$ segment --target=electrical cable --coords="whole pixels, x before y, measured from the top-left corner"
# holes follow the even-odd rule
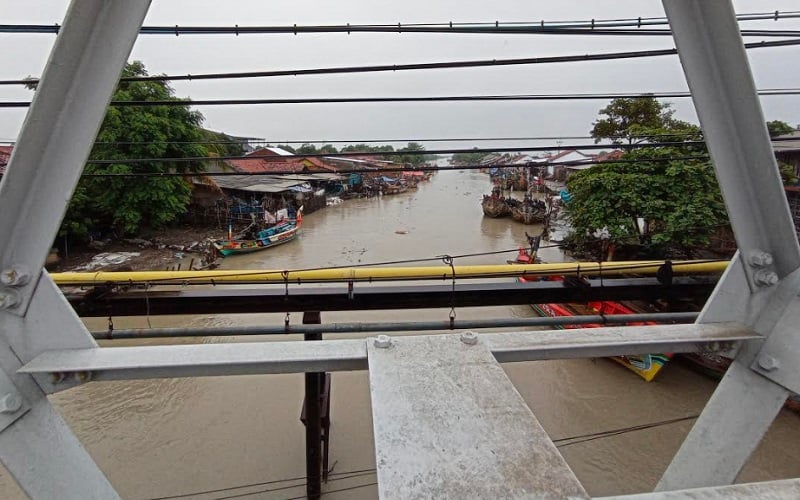
[[[189,144],[212,145],[241,145],[245,142],[252,145],[264,145],[260,147],[278,147],[282,145],[299,144],[326,144],[343,143],[353,145],[361,144],[394,142],[398,143],[407,142],[477,142],[500,141],[587,140],[593,140],[595,137],[583,135],[584,136],[542,136],[476,137],[428,138],[363,139],[349,140],[314,139],[296,140],[273,139],[243,140],[216,141],[212,140],[206,141],[96,141],[94,145],[141,145],[164,144]],[[608,140],[623,139],[644,139],[658,137],[674,137],[679,134],[673,133],[671,134],[631,135],[621,136],[610,136],[603,138]],[[694,133],[680,133],[681,136],[702,138],[702,132],[698,131]],[[0,143],[14,144],[16,139],[0,139]],[[348,154],[347,150],[335,154]],[[382,153],[377,151],[373,153],[378,155]],[[295,156],[302,156],[302,154],[296,154]]]
[[[551,35],[574,36],[673,36],[670,29],[645,28],[627,29],[623,27],[552,27],[520,24],[508,25],[493,24],[480,26],[414,25],[400,23],[393,25],[345,25],[295,26],[150,26],[140,28],[140,35],[236,35],[259,34],[306,34],[360,33],[477,34],[508,35]],[[0,25],[0,34],[27,34],[58,33],[56,25]],[[793,37],[800,36],[799,30],[745,29],[740,31],[741,37]]]
[[[456,61],[428,63],[334,67],[305,69],[241,72],[214,73],[128,77],[121,78],[119,82],[155,82],[178,81],[257,78],[288,76],[293,76],[392,72],[414,70],[449,69],[487,67],[503,67],[508,66],[579,62],[646,58],[673,55],[677,55],[677,48],[667,49],[618,52],[564,56],[555,56],[526,58]],[[774,48],[800,45],[799,39],[776,41],[766,41],[744,44],[744,49]],[[0,80],[0,85],[36,85],[40,79],[30,78],[14,80]]]
[[[572,436],[564,438],[554,439],[553,443],[559,448],[605,438],[612,437],[622,434],[659,427],[696,419],[700,416],[696,414],[661,421],[609,430]],[[245,485],[194,492],[176,495],[156,497],[147,500],[171,500],[193,496],[230,491],[251,487],[295,481],[305,481],[308,477],[303,476],[299,477],[255,483]],[[371,468],[328,474],[332,476],[348,476],[331,480],[344,480],[377,473],[377,469]],[[243,494],[242,496],[264,493],[305,486],[305,482],[287,488],[271,489]],[[236,498],[236,496],[225,496],[214,500],[222,500]],[[349,490],[332,490],[323,494]],[[370,486],[377,483],[374,483],[355,487],[355,488]],[[297,499],[306,498],[302,496]]]
[[[383,32],[400,33],[404,32],[485,33],[510,33],[556,34],[587,29],[601,35],[616,28],[636,27],[636,30],[618,30],[623,31],[643,32],[654,31],[659,35],[662,30],[641,29],[645,26],[661,26],[670,24],[666,17],[638,17],[625,19],[595,19],[579,21],[552,21],[476,22],[412,23],[382,24],[378,23],[362,24],[325,25],[247,26],[236,25],[232,26],[142,26],[138,32],[147,35],[187,35],[232,34],[236,35],[284,33],[288,34],[346,32]],[[0,24],[0,33],[27,34],[57,34],[61,27],[58,23],[52,25],[32,24]],[[769,20],[773,21],[786,20],[800,17],[800,11],[776,11],[770,12],[738,14],[735,19],[740,22]],[[746,31],[771,31],[769,30],[742,30]]]
[[[193,496],[206,495],[214,493],[221,493],[235,490],[288,482],[301,481],[306,481],[308,476],[299,477],[253,483],[243,485],[227,487],[209,490],[197,491],[188,493],[150,498],[147,500],[171,500]],[[375,468],[350,471],[346,471],[335,473],[329,473],[329,476],[346,476],[344,477],[336,477],[329,480],[330,482],[338,480],[344,480],[371,474],[375,474]],[[269,492],[292,488],[305,486],[305,482],[299,484],[287,487],[262,491],[257,493]],[[221,497],[217,500],[230,497]]]
[[[361,485],[344,488],[332,490],[327,490],[329,491],[322,492],[322,497],[328,494],[354,490],[366,487],[378,485],[377,481],[371,483],[363,484]],[[300,500],[305,499],[308,497],[304,495],[303,496],[293,497],[285,500]]]
[[[218,497],[213,500],[230,500],[236,498],[240,498],[267,493],[271,493],[284,490],[307,486],[305,482],[303,483],[291,486],[287,486],[276,488],[270,488],[251,492],[234,494]],[[377,472],[363,472],[365,473],[351,475],[346,477],[338,477],[330,480],[327,482],[339,481],[373,475]],[[350,487],[339,490],[332,490],[329,492],[338,491],[347,491],[355,488],[351,487]],[[305,495],[298,498],[306,498]],[[378,483],[370,483],[374,485]]]
[[[343,170],[338,172],[312,172],[316,173],[336,173],[341,174],[364,173],[400,173],[404,171],[419,172],[431,172],[461,170],[476,170],[488,168],[504,169],[509,168],[544,168],[550,166],[582,166],[616,164],[655,163],[676,161],[707,160],[711,158],[707,155],[688,155],[671,157],[603,160],[583,160],[559,162],[541,162],[521,164],[461,165],[450,167],[426,166],[405,166],[397,168],[359,168]],[[154,177],[159,178],[182,177],[244,177],[257,176],[272,177],[302,175],[301,171],[285,171],[251,172],[207,172],[203,171],[191,172],[142,172],[120,173],[84,173],[81,177],[94,178],[145,178]],[[125,164],[125,160],[120,160],[116,164]],[[161,158],[160,162],[170,161]]]
[[[459,142],[516,141],[567,140],[588,140],[595,139],[591,136],[545,136],[529,137],[518,136],[514,137],[472,137],[432,138],[370,139],[342,140],[320,139],[292,140],[269,140],[265,139],[251,140],[244,139],[240,140],[218,141],[211,140],[207,141],[172,141],[168,140],[160,141],[95,141],[94,145],[141,145],[164,144],[189,144],[212,145],[241,145],[245,143],[252,145],[264,145],[258,147],[278,147],[282,145],[299,144],[311,144],[315,143],[324,144],[344,143],[351,145],[392,142],[400,143],[405,142]],[[644,136],[632,135],[630,136],[609,136],[608,139],[646,138]],[[0,139],[0,143],[7,144],[15,144],[17,139]],[[653,134],[646,137],[674,137],[674,134]],[[702,133],[698,131],[696,134],[685,134],[686,136],[701,137]],[[336,154],[348,154],[344,151]],[[374,154],[381,154],[377,150]]]
[[[631,432],[653,428],[696,419],[700,416],[698,414],[634,426],[611,430],[558,439],[552,441],[559,448],[615,436]]]
[[[260,105],[372,103],[467,102],[543,101],[603,100],[624,99],[649,99],[690,98],[692,93],[686,91],[676,91],[672,92],[614,93],[539,94],[485,95],[444,96],[384,97],[338,97],[316,98],[291,98],[215,99],[178,99],[164,100],[110,101],[110,107],[209,106],[232,105]],[[789,89],[768,89],[756,91],[759,96],[777,96],[800,95],[800,87]],[[0,101],[0,108],[25,108],[31,106],[31,101]]]
[[[670,147],[682,147],[687,148],[696,147],[705,148],[705,141],[695,140],[680,140],[674,141],[603,144],[566,144],[554,145],[478,148],[465,149],[451,148],[377,152],[314,153],[281,157],[269,157],[275,161],[288,161],[293,159],[312,158],[322,158],[346,160],[351,160],[355,157],[392,156],[416,156],[467,153],[503,153],[544,152],[574,150],[601,150],[614,149],[631,150],[645,148]],[[224,156],[160,158],[127,158],[96,160],[87,160],[88,164],[102,165],[167,162],[172,163],[203,162],[215,162],[225,160],[254,161],[262,161],[265,157],[256,155],[246,156]],[[783,142],[796,140],[796,138],[775,138],[771,142]],[[680,137],[685,134],[677,132],[670,137]]]

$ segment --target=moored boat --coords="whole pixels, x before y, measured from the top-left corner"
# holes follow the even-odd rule
[[[508,216],[511,213],[508,205],[504,200],[487,195],[484,195],[482,203],[482,208],[485,215],[489,217],[496,218]]]
[[[544,202],[526,197],[526,199],[521,203],[511,208],[511,214],[513,219],[526,225],[545,222],[547,215],[547,210]]]
[[[531,306],[538,315],[552,317],[586,315],[612,315],[635,314],[634,310],[622,303],[610,301],[590,302],[586,305],[576,304],[531,304]],[[653,354],[614,356],[609,358],[636,373],[648,382],[653,380],[664,365],[674,356],[671,352],[664,354]],[[605,325],[599,324],[570,325],[562,327],[557,325],[557,329],[591,328],[599,328]],[[629,322],[627,326],[655,325],[655,322]]]
[[[532,309],[541,317],[556,317],[586,315],[623,315],[636,313],[632,306],[612,301],[595,301],[585,305],[569,303],[567,304],[547,303],[531,304]],[[647,381],[652,381],[664,365],[674,356],[671,352],[666,354],[653,354],[614,356],[609,358],[631,370]],[[530,251],[520,248],[516,261],[508,262],[524,264],[538,261],[536,255],[540,241],[540,237],[532,237],[526,233],[530,246]],[[599,323],[578,325],[556,326],[557,329],[595,328],[606,326]],[[655,325],[655,322],[630,322],[625,325],[632,326]],[[524,277],[519,277],[519,282],[525,282],[530,281]]]
[[[240,238],[231,236],[227,239],[223,239],[211,240],[212,245],[224,256],[236,254],[249,253],[262,250],[294,240],[299,233],[302,225],[302,207],[297,213],[296,219],[285,219],[272,226],[255,232],[250,238],[244,237]]]
[[[490,195],[484,195],[481,204],[484,214],[489,217],[495,218],[504,217],[510,215],[511,209],[506,199],[502,194],[499,188],[495,187]]]

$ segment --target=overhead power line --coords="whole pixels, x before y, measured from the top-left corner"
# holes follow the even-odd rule
[[[128,177],[132,178],[141,177],[187,177],[202,176],[206,177],[251,176],[294,176],[313,173],[337,173],[341,174],[362,173],[392,173],[397,174],[403,171],[426,172],[461,170],[475,170],[487,168],[518,168],[522,167],[543,168],[551,166],[586,166],[612,164],[652,163],[678,161],[709,160],[709,156],[704,154],[679,156],[627,159],[601,160],[586,159],[588,160],[530,162],[525,164],[459,165],[450,167],[430,166],[409,166],[389,168],[368,168],[364,167],[348,169],[335,172],[302,172],[287,170],[283,170],[263,172],[241,172],[237,171],[223,172],[142,172],[120,173],[97,173],[83,174],[84,177]],[[126,164],[122,160],[116,164]]]
[[[390,151],[384,152],[317,153],[298,155],[296,157],[319,157],[345,160],[352,157],[373,156],[431,155],[465,153],[501,153],[524,152],[547,152],[557,150],[595,150],[620,149],[628,150],[649,147],[705,147],[705,141],[666,141],[662,142],[655,142],[624,144],[571,144],[536,146],[528,146],[462,149],[450,148],[431,150]],[[218,156],[214,157],[147,158],[95,159],[86,163],[98,165],[146,163],[159,162],[189,163],[194,162],[213,162],[224,160],[261,161],[264,157],[256,156]],[[669,137],[679,137],[685,135],[677,132]],[[293,157],[288,156],[283,158],[288,159]]]
[[[506,22],[495,21],[485,22],[394,23],[390,24],[378,23],[363,24],[309,25],[238,26],[142,26],[139,34],[150,35],[218,35],[329,33],[384,32],[395,33],[447,33],[558,34],[616,34],[620,32],[631,31],[625,34],[649,34],[652,30],[659,34],[671,34],[669,30],[641,29],[645,27],[669,25],[667,17],[639,17],[622,19],[593,19],[578,21],[547,21],[543,20]],[[47,25],[39,24],[0,24],[0,33],[31,34],[57,34],[62,27],[58,24]],[[735,17],[739,21],[787,20],[800,17],[800,11],[776,11],[769,12],[739,14]],[[769,30],[742,30],[747,31],[756,31],[769,32]],[[619,28],[636,28],[632,30],[623,30]]]
[[[689,91],[663,91],[657,92],[623,93],[583,93],[537,94],[486,95],[444,96],[340,97],[308,98],[266,98],[244,99],[186,99],[134,101],[111,101],[110,105],[116,107],[194,106],[239,105],[296,104],[379,103],[438,102],[480,102],[523,101],[560,101],[583,100],[642,99],[658,98],[663,99],[692,97]],[[800,95],[800,88],[759,89],[758,94],[764,96]],[[0,108],[18,108],[30,106],[31,101],[9,101],[0,103]]]
[[[512,35],[516,34],[539,35],[594,36],[672,36],[671,29],[608,27],[598,26],[543,26],[539,23],[498,23],[456,24],[415,24],[369,25],[360,24],[334,25],[251,26],[145,26],[140,29],[140,35],[228,35],[285,34],[376,33],[406,34],[411,33],[438,34],[495,34]],[[57,25],[15,25],[1,24],[0,33],[13,34],[57,34],[61,27]],[[777,30],[757,29],[739,31],[743,37],[789,37],[800,36],[800,32],[793,30]]]
[[[597,61],[646,58],[678,54],[676,48],[656,50],[633,51],[592,54],[527,58],[481,60],[385,65],[354,66],[245,72],[209,73],[204,74],[170,75],[130,77],[121,78],[120,82],[175,81],[256,78],[287,76],[297,76],[407,71],[414,70],[448,69],[526,65]],[[745,48],[750,49],[783,47],[800,45],[800,39],[765,42],[767,41],[744,44]],[[0,80],[0,85],[29,85],[38,83],[38,79]]]
[[[245,143],[252,145],[265,145],[261,147],[278,147],[282,145],[301,144],[345,144],[354,145],[376,143],[447,142],[478,142],[501,141],[535,141],[594,140],[593,136],[534,136],[484,137],[419,138],[354,139],[346,140],[338,139],[334,140],[328,139],[273,139],[212,141],[172,141],[168,140],[160,141],[96,141],[94,145],[140,145],[163,144],[233,145],[241,145]],[[672,134],[663,134],[619,136],[610,136],[606,139],[644,139],[658,137],[676,137]],[[680,136],[701,138],[703,133],[699,131],[694,134],[685,133]],[[13,144],[17,141],[12,139],[0,139],[0,143]],[[349,154],[344,151],[337,154]],[[377,151],[373,154],[382,154]]]

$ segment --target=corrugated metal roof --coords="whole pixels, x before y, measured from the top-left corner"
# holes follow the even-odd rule
[[[784,140],[777,142],[772,143],[774,151],[777,153],[782,153],[796,151],[800,151],[800,129],[790,134],[779,136],[779,138],[784,139],[790,138],[794,140]]]
[[[346,176],[340,174],[332,173],[317,173],[309,174],[303,173],[305,174],[292,174],[283,178],[287,180],[316,180],[323,181],[342,180],[346,178]]]
[[[272,193],[276,193],[290,190],[291,187],[300,185],[305,182],[301,180],[288,180],[277,176],[261,175],[245,175],[239,176],[232,176],[216,177],[214,180],[219,187],[225,189],[232,189],[255,192]]]

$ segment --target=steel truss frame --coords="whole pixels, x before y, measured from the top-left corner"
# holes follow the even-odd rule
[[[0,293],[0,459],[27,494],[34,498],[118,498],[116,492],[48,401],[46,394],[92,379],[216,375],[369,368],[380,492],[383,499],[416,496],[587,496],[584,490],[496,362],[646,352],[658,345],[686,351],[741,346],[736,359],[658,485],[659,490],[730,485],[791,391],[800,392],[800,340],[793,327],[799,315],[800,251],[730,1],[663,0],[740,248],[695,326],[599,329],[588,335],[477,335],[471,334],[327,341],[287,344],[216,345],[148,348],[98,348],[43,268],[44,260],[88,155],[117,80],[149,6],[149,0],[77,0],[70,6],[0,188]],[[799,480],[676,492],[684,496],[714,497],[798,493]],[[653,493],[635,498],[672,498],[670,493]]]

